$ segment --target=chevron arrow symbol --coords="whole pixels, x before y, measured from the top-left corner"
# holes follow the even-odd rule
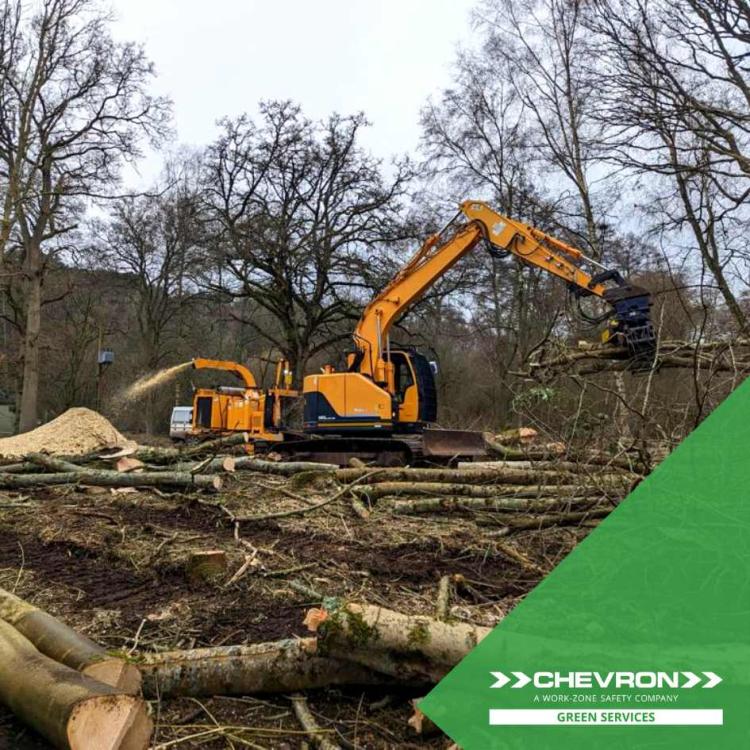
[[[707,682],[703,686],[703,688],[712,688],[722,682],[722,678],[716,674],[712,672],[708,672],[704,671],[703,674],[707,677]]]
[[[513,676],[516,678],[517,682],[512,685],[512,689],[521,688],[527,685],[531,682],[531,678],[522,672],[512,672]]]
[[[686,676],[688,681],[681,686],[683,688],[692,688],[701,683],[701,677],[692,672],[682,672],[682,674]]]
[[[502,672],[491,672],[490,674],[495,678],[496,682],[489,687],[493,688],[501,688],[508,684],[512,680]]]

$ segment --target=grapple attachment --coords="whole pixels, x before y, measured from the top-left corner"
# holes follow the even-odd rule
[[[608,327],[609,339],[621,345],[625,346],[632,361],[634,370],[647,370],[653,365],[656,349],[656,336],[651,317],[651,294],[641,286],[623,285],[609,290],[605,294],[605,300],[611,304],[614,309],[614,315]]]

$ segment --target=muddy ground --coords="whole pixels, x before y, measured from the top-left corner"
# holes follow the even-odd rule
[[[165,650],[269,641],[306,633],[302,621],[307,608],[316,603],[289,586],[295,580],[320,592],[378,604],[409,613],[434,613],[437,585],[442,574],[461,574],[466,582],[454,594],[450,617],[491,627],[586,535],[594,521],[575,527],[539,529],[496,537],[497,525],[490,515],[397,516],[378,506],[367,521],[357,516],[346,499],[301,516],[242,524],[237,535],[230,514],[254,514],[300,507],[334,493],[331,487],[300,489],[283,478],[240,472],[229,480],[221,494],[187,494],[149,491],[119,492],[69,487],[0,494],[0,585],[45,609],[113,651]],[[308,741],[285,696],[163,700],[152,704],[156,747],[205,748],[303,748]],[[335,689],[310,690],[307,695],[313,715],[343,748],[446,748],[451,744],[444,736],[418,737],[408,725],[413,693],[390,689]],[[191,551],[224,549],[230,559],[226,578],[213,583],[191,581],[186,566]],[[0,708],[0,748],[45,748],[44,742]],[[253,564],[236,583],[225,583],[249,555],[255,555]]]

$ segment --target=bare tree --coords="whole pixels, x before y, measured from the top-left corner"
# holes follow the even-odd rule
[[[363,115],[344,117],[334,115],[321,124],[305,119],[298,107],[288,102],[272,102],[261,105],[261,120],[257,125],[247,116],[223,122],[223,135],[210,147],[206,159],[206,189],[211,211],[216,269],[209,284],[233,298],[248,298],[271,316],[272,326],[253,316],[243,321],[290,360],[298,381],[309,359],[333,343],[351,336],[348,321],[359,313],[354,303],[357,288],[362,286],[368,253],[394,237],[409,173],[407,164],[395,164],[387,180],[379,163],[358,145],[359,131],[367,124]]]
[[[28,430],[37,423],[39,368],[39,341],[45,267],[51,255],[64,249],[64,238],[76,227],[77,218],[92,197],[105,193],[117,180],[123,159],[138,156],[142,135],[157,141],[167,133],[168,101],[153,97],[146,92],[154,70],[139,45],[115,42],[108,32],[110,18],[96,0],[45,0],[37,11],[22,3],[5,1],[0,20],[0,162],[2,166],[3,210],[0,252],[13,242],[20,249],[25,311],[23,353],[23,381],[20,414],[20,430]]]
[[[748,329],[748,317],[738,295],[738,285],[747,285],[749,250],[747,232],[749,217],[745,204],[750,191],[750,160],[750,89],[745,62],[748,39],[748,6],[743,0],[710,1],[680,0],[676,2],[636,0],[603,0],[592,5],[586,23],[596,37],[602,105],[598,116],[612,124],[613,162],[639,173],[653,201],[647,210],[658,229],[671,232],[675,248],[683,247],[710,274],[738,328]]]
[[[581,19],[583,2],[569,0],[486,0],[475,12],[476,23],[483,35],[483,54],[485,73],[490,79],[504,78],[515,91],[525,110],[527,132],[531,133],[533,148],[526,148],[527,161],[537,160],[537,174],[544,179],[545,187],[557,181],[557,212],[566,218],[562,223],[566,230],[577,232],[576,243],[597,259],[602,257],[601,226],[604,222],[605,206],[611,204],[613,195],[602,187],[607,175],[602,173],[600,160],[601,122],[592,117],[597,107],[596,79],[590,74],[591,63]],[[570,187],[573,191],[573,200],[564,200]],[[598,161],[600,172],[594,176],[594,165]]]
[[[120,198],[112,204],[110,221],[95,224],[97,251],[100,261],[106,268],[124,274],[130,294],[139,339],[140,367],[146,371],[152,371],[164,365],[178,350],[186,327],[191,325],[189,314],[199,296],[196,280],[199,264],[204,256],[201,240],[201,202],[195,178],[195,166],[187,163],[178,171],[173,163],[166,170],[167,187],[153,190],[153,195]],[[154,432],[153,403],[148,399],[144,413],[144,422],[147,433]]]

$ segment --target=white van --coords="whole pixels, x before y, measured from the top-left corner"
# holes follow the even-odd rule
[[[173,408],[170,421],[170,425],[169,436],[174,440],[185,440],[189,435],[192,425],[192,420],[193,408],[190,406],[178,406]]]

